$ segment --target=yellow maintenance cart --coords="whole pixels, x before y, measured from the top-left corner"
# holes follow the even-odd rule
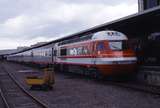
[[[52,68],[46,68],[44,69],[44,73],[43,77],[35,76],[36,75],[32,76],[27,76],[26,78],[26,82],[31,88],[29,89],[36,90],[51,90],[53,87],[54,82],[55,84],[55,76],[54,69]]]

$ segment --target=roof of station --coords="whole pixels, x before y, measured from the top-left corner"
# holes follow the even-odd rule
[[[90,28],[86,30],[81,31],[77,33],[70,35],[67,36],[50,42],[49,43],[61,41],[75,37],[79,37],[92,33],[99,31],[108,29],[109,30],[114,30],[122,32],[129,35],[136,35],[136,36],[140,34],[156,32],[156,31],[160,31],[159,26],[160,28],[160,20],[159,22],[160,16],[160,6],[153,8],[148,10],[131,15],[127,16],[128,17],[121,18],[117,20],[113,21],[100,25],[96,26],[92,28]]]

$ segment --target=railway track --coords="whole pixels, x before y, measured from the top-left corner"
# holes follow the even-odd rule
[[[1,105],[0,106],[3,108],[10,108],[8,103],[1,88],[0,89],[0,93],[1,101]]]
[[[3,67],[3,64],[1,64],[0,69],[1,67],[0,73],[0,77],[1,91],[0,89],[1,96],[3,100],[5,107],[6,108],[48,108],[48,106],[29,93],[29,92],[25,90],[23,86],[15,79],[14,75],[13,75],[9,72]]]

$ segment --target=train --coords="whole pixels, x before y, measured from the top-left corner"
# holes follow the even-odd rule
[[[55,70],[82,74],[92,76],[96,78],[99,78],[109,76],[128,75],[134,73],[137,65],[137,58],[135,53],[131,48],[128,42],[128,39],[126,35],[120,32],[111,30],[102,30],[104,31],[99,31],[88,35],[75,38],[62,41],[58,42],[55,42],[37,47],[32,48],[15,53],[11,54],[7,56],[7,60],[10,61],[22,62],[32,64],[37,64],[42,66],[53,65],[54,65],[55,69]]]

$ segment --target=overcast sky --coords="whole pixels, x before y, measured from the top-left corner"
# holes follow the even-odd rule
[[[28,46],[35,43],[42,41],[48,41],[52,40],[71,34],[75,33],[79,31],[87,29],[94,26],[99,25],[116,19],[138,12],[138,7],[137,0],[0,0],[0,49],[8,49],[15,48],[18,46]]]

